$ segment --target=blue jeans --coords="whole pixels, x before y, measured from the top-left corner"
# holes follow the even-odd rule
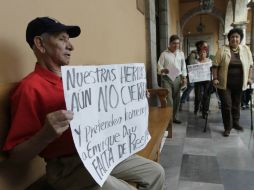
[[[188,82],[187,87],[183,93],[181,97],[180,103],[185,103],[185,102],[189,96],[189,95],[193,89],[194,87],[194,83],[189,83]]]

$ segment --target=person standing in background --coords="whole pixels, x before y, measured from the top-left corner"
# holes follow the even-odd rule
[[[252,83],[251,76],[252,78],[252,67],[253,63],[251,51],[247,45],[240,45],[243,38],[243,33],[242,29],[238,28],[234,28],[229,31],[228,36],[229,46],[224,46],[217,51],[213,65],[213,83],[216,88],[218,88],[218,92],[221,102],[221,110],[224,127],[224,132],[223,134],[225,137],[229,136],[231,129],[234,128],[239,131],[243,131],[243,127],[239,125],[241,96],[243,90],[247,89],[247,85]]]
[[[195,90],[195,95],[194,112],[195,116],[199,110],[202,111],[202,118],[204,118],[205,120],[207,113],[208,115],[209,102],[208,95],[209,97],[209,92],[210,80],[206,81],[195,82],[194,86]],[[208,48],[204,46],[205,47],[198,48],[198,58],[195,62],[195,64],[206,64],[206,63],[210,64],[210,66],[212,65],[212,61],[208,58]]]
[[[249,102],[250,102],[253,91],[253,89],[249,89],[249,88],[247,89],[242,92],[242,96],[241,103],[242,110],[249,109]]]
[[[184,91],[181,97],[179,109],[181,112],[182,108],[182,103],[183,105],[186,101],[187,100],[189,99],[189,96],[194,87],[194,83],[190,83],[188,79],[188,76],[187,78],[187,87]],[[186,66],[194,64],[196,59],[197,59],[197,52],[194,50],[192,50],[191,53],[186,60]]]
[[[182,122],[176,118],[179,107],[180,99],[180,91],[182,86],[186,85],[187,82],[186,77],[187,75],[185,59],[184,54],[180,49],[179,51],[180,43],[180,38],[176,35],[172,35],[169,40],[169,45],[168,49],[161,53],[158,63],[158,74],[161,75],[162,83],[162,87],[166,88],[170,91],[167,97],[167,103],[168,105],[173,107],[173,122],[179,124]],[[175,78],[171,76],[175,74],[176,71],[178,73],[177,74],[176,78]]]

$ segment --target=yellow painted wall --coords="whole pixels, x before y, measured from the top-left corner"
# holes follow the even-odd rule
[[[212,33],[210,32],[218,33],[219,21],[217,18],[211,15],[206,14],[202,14],[201,17],[201,21],[204,26],[205,24],[205,27],[203,33]],[[198,34],[196,27],[199,25],[200,21],[200,15],[195,15],[188,21],[183,29],[183,34],[187,34],[187,32],[190,32],[192,34]]]
[[[177,34],[180,35],[179,31],[178,30],[178,26],[180,25],[179,21],[180,23],[179,12],[180,12],[179,9],[179,0],[168,0],[169,9],[169,13],[168,18],[170,24],[169,25],[169,36],[173,34]]]
[[[219,24],[219,20],[213,16],[205,14],[206,15],[202,15],[202,22],[205,26],[203,33],[199,34],[201,33],[197,32],[196,27],[199,25],[200,21],[200,15],[193,16],[186,24],[184,28],[183,29],[183,33],[185,37],[189,32],[191,34],[188,34],[192,36],[205,35],[213,35],[214,39],[213,45],[214,49],[212,52],[216,52],[218,48],[218,38]]]
[[[202,17],[202,23],[206,25],[206,27],[202,35],[213,35],[214,37],[214,50],[211,52],[216,52],[218,48],[218,41],[219,23],[220,21],[215,17],[208,14],[204,14]],[[182,33],[185,37],[190,31],[190,35],[197,36],[200,34],[196,31],[196,27],[199,23],[200,17],[201,16],[197,15],[190,18],[184,27]],[[181,17],[196,7],[199,7],[199,1],[194,1],[190,2],[180,3],[180,15]],[[214,5],[216,8],[217,9],[224,13],[225,13],[228,0],[214,0]]]
[[[228,4],[228,0],[214,0],[214,5],[216,8],[217,9],[224,13],[226,12],[227,4]]]
[[[66,24],[76,24],[80,26],[82,30],[81,36],[72,40],[75,49],[72,55],[72,64],[106,64],[117,63],[140,62],[146,62],[145,20],[144,15],[139,12],[136,8],[136,0],[77,0],[73,1],[67,0],[43,0],[45,1],[35,0],[18,1],[10,0],[11,1],[0,0],[0,21],[1,25],[0,46],[0,82],[13,81],[18,81],[34,69],[35,59],[31,50],[25,40],[25,32],[27,24],[31,19],[40,16],[48,16],[53,17]]]
[[[192,1],[194,2],[190,2],[180,3],[180,16],[182,17],[184,14],[198,6],[199,6],[199,2],[197,1]]]

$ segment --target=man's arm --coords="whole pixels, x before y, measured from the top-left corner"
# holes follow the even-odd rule
[[[213,84],[216,85],[220,84],[219,83],[218,76],[218,67],[214,66],[212,68]]]
[[[225,48],[220,48],[222,49],[219,49],[216,53],[214,60],[212,64],[212,69],[213,83],[214,85],[218,85],[219,84],[218,75],[218,70],[221,62],[222,52],[224,51],[223,49]]]
[[[186,79],[187,75],[187,69],[185,59],[184,54],[185,53],[181,52],[182,53],[181,57],[182,55],[181,64],[181,73],[182,71],[181,78],[181,86],[185,86],[187,83],[187,77]]]
[[[43,128],[32,137],[28,140],[27,140],[22,143],[15,146],[9,153],[9,162],[18,163],[22,163],[28,161],[32,159],[40,153],[47,145],[53,141],[58,137],[62,135],[64,131],[65,131],[69,128],[69,124],[70,122],[73,118],[73,112],[64,110],[60,110],[49,114],[47,116]]]
[[[157,70],[159,75],[164,74],[168,74],[169,72],[169,70],[165,68],[164,69],[165,61],[164,52],[162,52],[159,58],[157,66]]]

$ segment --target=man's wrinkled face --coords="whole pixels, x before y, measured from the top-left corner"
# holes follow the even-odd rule
[[[53,61],[56,66],[61,66],[68,65],[70,61],[71,53],[71,52],[74,48],[72,44],[70,43],[69,36],[66,32],[59,32],[61,33],[52,34],[48,34],[42,35],[44,47],[45,49],[45,55],[51,60],[49,61]]]

